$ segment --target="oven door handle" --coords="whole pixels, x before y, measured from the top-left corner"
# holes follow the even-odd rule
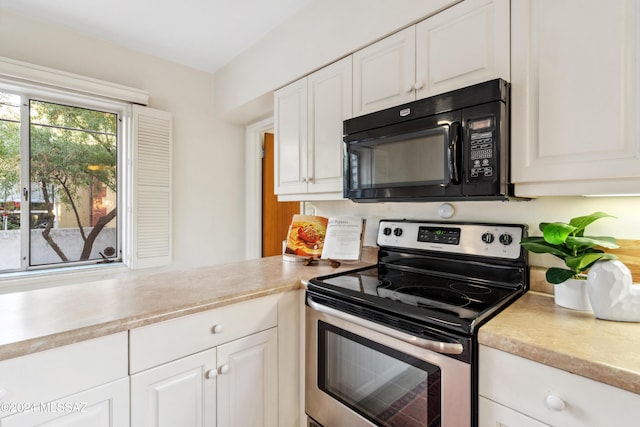
[[[349,322],[400,340],[419,347],[440,353],[457,355],[463,353],[463,346],[459,343],[454,343],[444,342],[426,339],[414,336],[373,322],[335,309],[318,303],[307,297],[307,302],[310,307],[316,311],[330,315]]]

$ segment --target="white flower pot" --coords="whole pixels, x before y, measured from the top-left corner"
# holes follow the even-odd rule
[[[591,311],[592,309],[589,298],[586,280],[573,279],[569,279],[564,282],[554,286],[554,300],[557,305],[570,309],[586,311]]]
[[[617,260],[599,261],[590,268],[587,281],[587,287],[594,314],[598,318],[608,320],[621,321],[640,322],[640,285],[633,285],[631,272],[623,263]]]

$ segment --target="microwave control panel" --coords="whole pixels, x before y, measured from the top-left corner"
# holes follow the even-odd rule
[[[496,144],[495,125],[495,121],[494,117],[486,117],[488,118],[470,120],[468,123],[469,141],[468,149],[469,161],[469,173],[468,177],[470,181],[485,180],[492,180],[494,175],[498,173],[495,158]]]

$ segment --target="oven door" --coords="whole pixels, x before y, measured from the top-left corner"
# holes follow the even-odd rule
[[[313,308],[306,306],[306,346],[305,409],[308,416],[324,427],[343,426],[432,426],[457,427],[471,425],[471,368],[469,364],[446,355],[420,347],[378,331],[365,326],[368,321],[360,319],[355,323],[349,320],[350,315],[312,302]]]
[[[346,147],[345,166],[345,196],[355,201],[404,200],[413,200],[417,198],[453,198],[462,196],[462,129],[460,112],[449,112],[437,115],[385,126],[351,135],[345,136]]]

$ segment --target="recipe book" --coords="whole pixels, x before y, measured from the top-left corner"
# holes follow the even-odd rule
[[[294,261],[312,258],[331,259],[345,261],[356,261],[360,259],[365,225],[365,218],[350,216],[331,217],[313,216],[297,214],[293,216],[286,240],[286,247],[283,255],[284,259]]]

